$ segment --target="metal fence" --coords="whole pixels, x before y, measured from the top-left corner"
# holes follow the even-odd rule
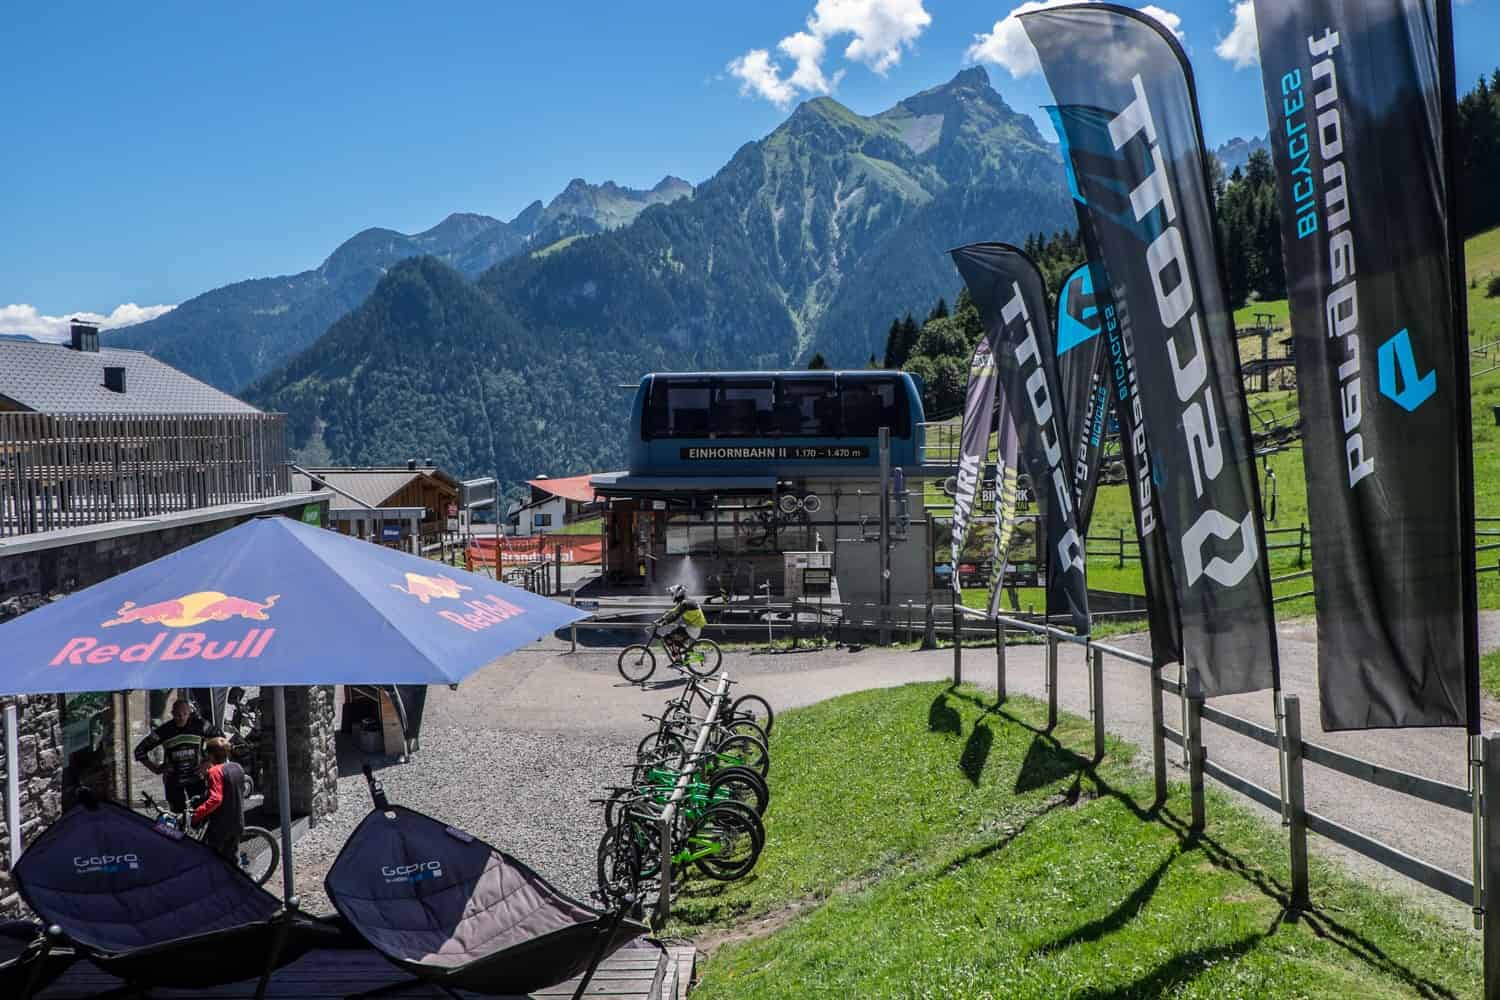
[[[285,415],[264,413],[111,415],[107,414],[50,415],[33,413],[0,413],[0,538],[266,498],[290,492]]]

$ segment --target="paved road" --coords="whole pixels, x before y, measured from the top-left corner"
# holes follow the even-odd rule
[[[641,714],[658,710],[668,690],[660,673],[645,690],[625,684],[614,670],[615,649],[579,650],[576,654],[549,640],[505,658],[471,678],[456,692],[436,688],[429,701],[426,725],[558,733],[580,728],[593,735],[623,738],[644,732]],[[725,655],[726,669],[779,710],[812,703],[857,690],[952,677],[952,651],[922,653],[871,648],[800,653],[731,652]],[[1308,763],[1306,781],[1308,808],[1463,876],[1472,874],[1469,814],[1418,802]],[[1458,730],[1418,730],[1325,734],[1320,727],[1316,679],[1316,644],[1311,623],[1290,623],[1279,630],[1284,690],[1301,695],[1304,738],[1384,765],[1466,786],[1465,737]],[[1110,733],[1149,748],[1150,710],[1146,671],[1137,665],[1105,657],[1105,720]],[[1269,789],[1278,788],[1277,760],[1271,749],[1205,721],[1204,737],[1211,758]],[[1412,896],[1459,921],[1467,919],[1467,909],[1315,836],[1313,849],[1339,857],[1363,876]],[[1085,656],[1079,647],[1063,646],[1059,658],[1059,703],[1064,710],[1086,716],[1089,712]],[[1011,646],[1007,656],[1008,690],[1044,699],[1044,652],[1041,646]],[[1274,727],[1271,695],[1265,693],[1215,699],[1211,705]],[[976,649],[965,653],[965,680],[994,687],[994,650]],[[1486,615],[1481,642],[1488,649],[1500,645],[1500,616]],[[1180,703],[1167,695],[1164,710],[1170,726],[1180,727]],[[1483,710],[1487,729],[1500,722],[1500,705],[1487,699]],[[1125,649],[1145,650],[1145,637],[1126,637],[1112,641]],[[1174,780],[1181,779],[1180,751],[1168,744]],[[1277,815],[1251,806],[1278,827]]]

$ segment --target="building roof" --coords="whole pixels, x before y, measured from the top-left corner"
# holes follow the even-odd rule
[[[257,413],[255,408],[139,351],[103,347],[97,352],[72,350],[68,345],[17,340],[0,340],[0,394],[25,409],[46,414],[79,413],[131,414],[160,413],[200,414],[207,413]],[[104,367],[125,368],[125,392],[118,393],[104,387]]]
[[[545,478],[527,480],[530,486],[558,497],[585,503],[592,502],[596,499],[594,487],[590,483],[591,473],[579,476],[553,479]]]
[[[457,487],[452,478],[440,470],[431,467],[412,470],[400,468],[314,468],[306,470],[336,492],[329,510],[356,510],[384,506],[389,499],[415,480],[426,477],[433,478],[450,487]],[[292,478],[293,490],[313,488],[307,475],[294,471]]]

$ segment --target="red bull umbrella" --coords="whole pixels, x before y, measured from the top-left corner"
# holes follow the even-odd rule
[[[0,695],[259,685],[273,688],[279,719],[283,686],[346,684],[455,684],[487,663],[587,615],[571,607],[483,577],[281,517],[261,517],[0,624]],[[285,784],[281,785],[285,893],[291,896],[290,818]],[[284,763],[286,726],[277,725],[278,756]]]
[[[253,520],[0,625],[4,665],[0,693],[17,694],[246,685],[379,684],[450,684],[459,682],[479,667],[586,615],[573,608],[486,578],[278,516]]]

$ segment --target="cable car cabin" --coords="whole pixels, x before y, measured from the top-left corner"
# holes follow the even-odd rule
[[[870,477],[879,467],[878,437],[881,426],[890,428],[891,467],[915,467],[920,463],[923,408],[916,380],[902,371],[812,371],[774,372],[656,373],[643,376],[633,403],[629,456],[629,471],[635,475],[773,475],[779,477]]]

